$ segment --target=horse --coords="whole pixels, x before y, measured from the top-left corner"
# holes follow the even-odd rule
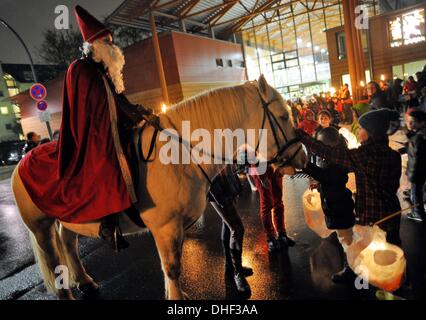
[[[212,133],[214,129],[265,129],[267,145],[263,157],[268,160],[275,158],[281,148],[283,158],[290,159],[290,165],[296,168],[303,168],[307,160],[305,152],[301,152],[301,144],[296,139],[291,113],[279,92],[270,86],[262,75],[257,81],[249,81],[237,86],[215,89],[185,100],[173,106],[165,113],[159,115],[159,121],[162,128],[175,128],[181,136],[177,124],[183,121],[190,121],[191,129],[203,128]],[[188,295],[182,289],[180,279],[182,249],[185,229],[199,219],[205,210],[208,202],[206,196],[212,179],[225,167],[226,163],[216,164],[164,164],[159,160],[159,151],[166,142],[160,140],[157,135],[151,161],[146,163],[146,190],[153,205],[146,209],[140,209],[140,216],[147,228],[153,235],[160,258],[165,281],[165,298],[173,300],[188,299]],[[46,288],[60,299],[75,299],[70,288],[59,288],[55,283],[58,276],[54,269],[61,264],[68,268],[70,287],[75,286],[83,292],[97,291],[100,287],[87,273],[79,257],[78,250],[78,235],[89,237],[98,238],[100,221],[80,224],[75,224],[59,221],[46,215],[34,204],[25,188],[16,167],[12,175],[11,184],[16,203],[23,221],[30,232],[32,245]],[[149,128],[141,133],[143,143],[137,147],[147,151],[154,128]],[[129,223],[122,226],[124,234],[139,232],[143,229],[129,227]],[[236,155],[239,146],[235,145],[233,150]]]

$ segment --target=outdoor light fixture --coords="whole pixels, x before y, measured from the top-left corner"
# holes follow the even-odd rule
[[[167,107],[165,103],[162,103],[161,111],[162,113],[166,113],[167,111]]]

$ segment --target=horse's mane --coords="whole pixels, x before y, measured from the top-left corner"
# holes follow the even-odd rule
[[[254,99],[260,99],[257,91],[256,84],[252,82],[247,82],[241,85],[210,90],[184,100],[172,106],[167,113],[167,117],[174,123],[179,123],[180,121],[191,120],[191,127],[199,127],[202,123],[206,129],[217,128],[228,128],[232,124],[240,123],[247,113],[247,104]],[[208,123],[209,128],[206,127],[206,123]],[[243,102],[243,108],[241,105]]]

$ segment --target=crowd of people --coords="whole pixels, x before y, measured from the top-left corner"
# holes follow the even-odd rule
[[[385,219],[379,226],[387,232],[387,242],[400,246],[400,215],[392,217],[402,209],[397,195],[400,184],[401,174],[406,174],[411,184],[411,189],[404,192],[408,197],[404,199],[411,203],[411,212],[406,216],[410,219],[420,222],[426,227],[426,218],[423,199],[426,176],[426,65],[424,70],[416,74],[417,81],[410,77],[404,82],[397,78],[391,83],[383,81],[368,83],[361,99],[357,104],[353,104],[347,83],[336,94],[324,93],[314,95],[308,100],[287,101],[291,108],[297,135],[307,149],[310,160],[304,170],[312,179],[311,187],[317,188],[320,194],[327,227],[332,230],[336,230],[339,237],[349,244],[352,240],[346,232],[356,224],[371,225]],[[268,250],[272,252],[295,245],[295,241],[287,236],[284,215],[282,176],[287,173],[269,168],[264,175],[252,176],[260,198],[259,214],[265,232]],[[345,258],[343,270],[333,275],[332,280],[337,283],[353,283],[356,276]],[[339,133],[340,126],[350,125],[350,129],[358,138],[361,147],[349,150],[346,139]],[[390,147],[388,137],[394,133],[401,128],[407,136],[405,147],[396,150]],[[355,173],[357,190],[354,195],[346,186],[349,172]],[[406,172],[402,173],[402,161],[400,156],[405,153],[409,154]]]

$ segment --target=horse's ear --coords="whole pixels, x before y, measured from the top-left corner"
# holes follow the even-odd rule
[[[265,102],[269,102],[274,99],[274,94],[272,89],[267,82],[263,74],[260,76],[258,81],[259,91],[262,97]]]

